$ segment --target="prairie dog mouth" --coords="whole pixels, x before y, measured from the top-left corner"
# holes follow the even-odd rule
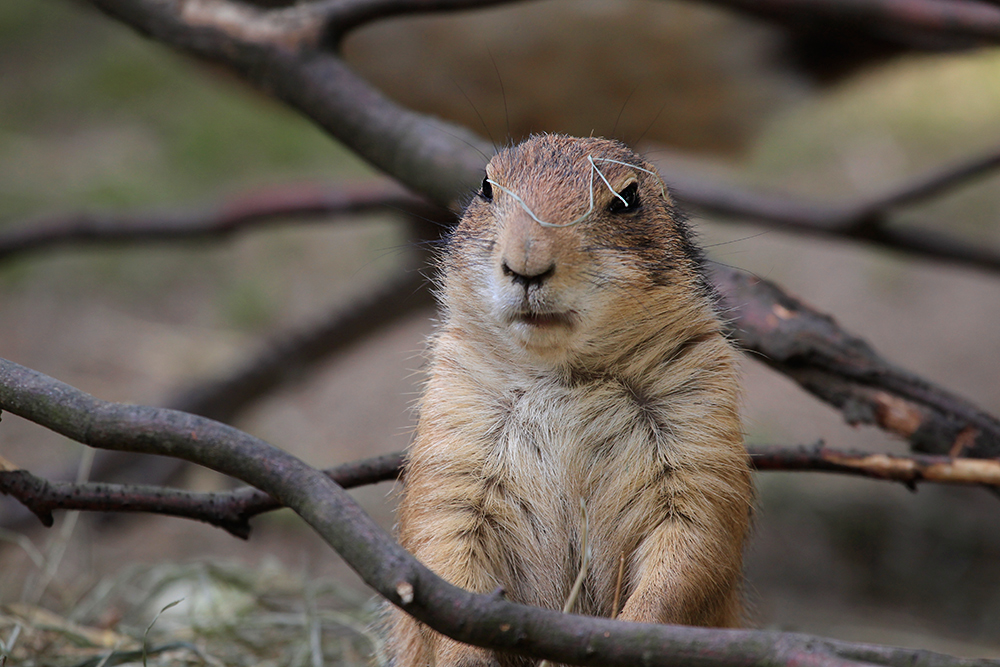
[[[539,312],[527,311],[515,314],[512,318],[512,322],[526,324],[530,326],[542,328],[557,327],[572,327],[574,311],[570,311],[562,313],[556,312]]]

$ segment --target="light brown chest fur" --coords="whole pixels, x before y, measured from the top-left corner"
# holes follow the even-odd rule
[[[409,453],[399,517],[399,538],[405,547],[448,581],[480,593],[502,588],[515,601],[561,610],[583,562],[584,507],[590,566],[574,612],[640,621],[726,626],[740,623],[739,582],[752,493],[738,410],[739,391],[734,352],[723,334],[701,271],[700,255],[652,167],[614,141],[540,136],[496,156],[487,169],[486,190],[470,205],[442,263],[443,323],[431,346],[430,379],[421,401],[418,434]],[[517,658],[494,655],[446,640],[395,610],[389,618],[390,648],[396,665],[463,665],[529,664]],[[618,583],[619,560],[625,559],[624,578]]]

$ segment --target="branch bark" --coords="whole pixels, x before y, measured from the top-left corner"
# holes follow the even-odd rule
[[[249,483],[294,510],[370,584],[390,601],[438,631],[465,643],[578,665],[690,665],[694,667],[760,667],[812,665],[835,667],[875,664],[897,667],[999,667],[1000,661],[960,659],[928,652],[848,643],[800,635],[748,630],[726,630],[637,624],[571,615],[505,602],[500,595],[476,595],[451,586],[420,564],[374,523],[335,482],[321,472],[265,442],[217,422],[175,411],[101,401],[52,378],[5,360],[0,360],[0,408],[52,429],[75,440],[99,448],[166,455],[194,462]]]
[[[753,449],[751,453],[754,466],[758,471],[800,471],[838,473],[875,479],[901,482],[913,490],[919,482],[932,482],[950,484],[969,484],[1000,488],[1000,459],[974,459],[945,456],[897,456],[873,453],[839,451],[817,445],[812,447]]]
[[[873,424],[908,440],[913,451],[984,458],[1000,457],[1000,420],[961,398],[886,361],[865,341],[841,329],[831,317],[819,312],[783,291],[775,284],[728,267],[715,266],[714,282],[721,295],[725,310],[731,318],[731,333],[743,348],[756,353],[763,362],[793,379],[809,392],[840,410],[848,424]]]

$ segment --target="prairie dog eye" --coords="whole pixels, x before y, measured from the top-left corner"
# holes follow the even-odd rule
[[[484,177],[479,195],[486,201],[492,201],[493,197],[493,191],[491,183],[489,181],[488,177]]]
[[[609,203],[607,210],[612,213],[618,213],[631,211],[638,207],[639,203],[638,188],[638,182],[633,181],[621,190]]]

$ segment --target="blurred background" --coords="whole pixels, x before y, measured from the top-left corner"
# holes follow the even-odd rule
[[[451,16],[395,20],[365,28],[348,39],[344,53],[359,70],[407,105],[455,120],[500,143],[540,130],[622,137],[660,163],[699,175],[826,202],[854,200],[1000,143],[1000,49],[980,49],[932,55],[874,49],[839,69],[807,56],[781,28],[691,3],[549,1]],[[0,5],[0,229],[75,211],[160,211],[212,203],[223,197],[293,183],[335,185],[379,178],[371,169],[297,115],[221,72],[186,59],[79,5],[57,0],[8,0]],[[411,242],[398,216],[390,210],[356,219],[251,232],[219,242],[55,249],[0,261],[0,355],[108,400],[165,406],[179,391],[217,377],[264,350],[269,339],[350,303],[405,261]],[[754,626],[1000,658],[1000,498],[986,489],[923,485],[916,494],[896,484],[805,473],[759,474],[760,496],[747,582]],[[337,609],[346,634],[363,638],[334,656],[344,664],[364,660],[364,628],[371,616],[365,587],[296,517],[285,511],[257,518],[248,544],[210,526],[162,517],[82,517],[49,530],[28,524],[0,533],[0,642],[15,628],[10,605],[28,601],[88,627],[146,626],[182,570],[201,582],[283,577],[290,600],[321,580],[323,601]],[[793,236],[749,225],[699,219],[696,224],[712,259],[770,278],[863,337],[890,360],[962,395],[994,415],[1000,412],[1000,277],[848,243]],[[414,422],[409,408],[420,388],[423,341],[433,328],[431,310],[406,318],[242,412],[235,425],[322,467],[405,448]],[[902,453],[907,447],[875,429],[854,429],[783,377],[750,360],[746,361],[748,442],[759,445],[809,444]],[[1000,173],[898,215],[898,224],[927,226],[1000,248]],[[0,425],[0,456],[41,475],[76,468],[82,447],[6,413]],[[380,523],[392,528],[393,485],[382,484],[352,492]],[[137,566],[166,577],[102,606]],[[214,472],[194,471],[182,483],[206,491],[228,487]]]

